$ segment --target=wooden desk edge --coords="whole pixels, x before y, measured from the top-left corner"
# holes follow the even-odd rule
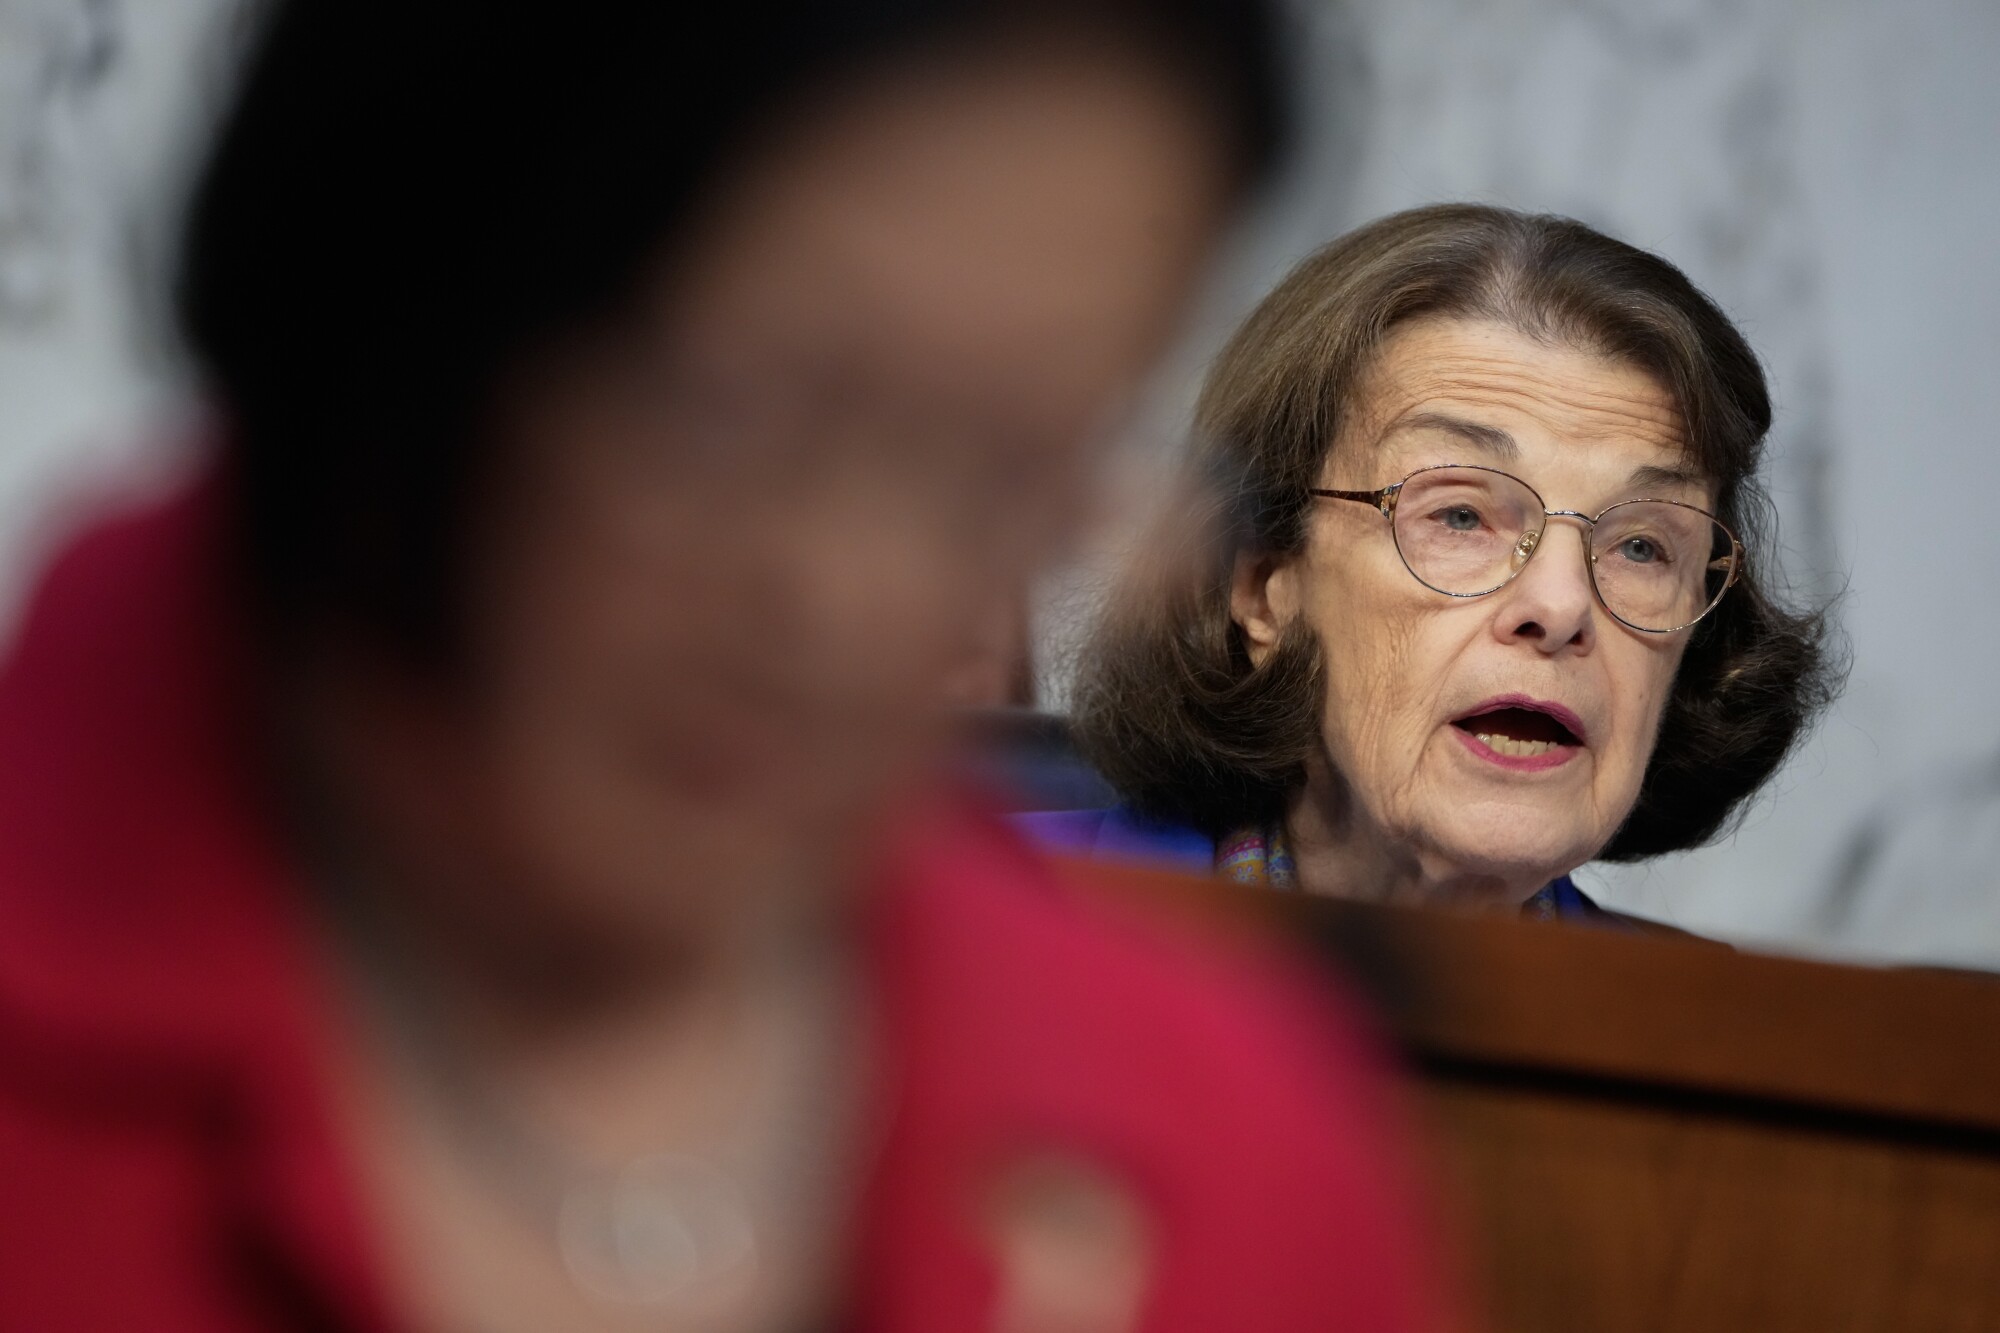
[[[1745,954],[1699,940],[1360,904],[1253,889],[1134,867],[1071,863],[1068,874],[1097,888],[1140,897],[1218,929],[1278,929],[1354,967],[1393,977],[1383,1009],[1389,1027],[1419,1062],[1444,1071],[1527,1074],[1638,1086],[1903,1122],[2000,1140],[2000,976],[1916,969],[1879,969]]]

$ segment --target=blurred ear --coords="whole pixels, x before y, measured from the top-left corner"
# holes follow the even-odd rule
[[[1297,576],[1294,561],[1266,552],[1239,551],[1232,572],[1230,595],[1231,618],[1243,633],[1245,645],[1253,665],[1261,665],[1298,612]]]

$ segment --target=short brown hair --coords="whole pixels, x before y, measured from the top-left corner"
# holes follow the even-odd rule
[[[1759,359],[1729,319],[1672,264],[1569,219],[1459,203],[1385,216],[1338,239],[1303,261],[1252,313],[1213,365],[1196,412],[1195,480],[1170,522],[1179,556],[1138,568],[1114,595],[1081,663],[1075,703],[1075,730],[1085,753],[1139,814],[1217,833],[1280,817],[1320,736],[1324,673],[1317,639],[1298,625],[1254,668],[1229,608],[1230,573],[1241,551],[1289,555],[1303,548],[1310,495],[1377,351],[1391,328],[1427,316],[1500,321],[1538,339],[1585,348],[1646,370],[1667,390],[1681,415],[1691,459],[1717,486],[1717,511],[1751,551],[1738,585],[1691,634],[1635,808],[1600,856],[1629,861],[1709,841],[1784,759],[1838,687],[1824,611],[1782,606],[1756,560],[1771,529],[1771,508],[1755,477],[1773,414]]]

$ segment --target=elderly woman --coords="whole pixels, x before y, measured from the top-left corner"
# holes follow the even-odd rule
[[[1389,216],[1343,237],[1305,261],[1255,311],[1216,363],[1199,406],[1199,512],[1174,515],[1178,534],[1203,524],[1218,540],[1204,548],[1148,546],[1148,564],[1114,597],[1080,675],[1076,720],[1082,747],[1127,802],[1111,813],[1044,817],[1039,832],[1074,851],[1161,857],[1247,881],[1364,899],[1526,909],[1538,917],[1597,914],[1567,876],[1593,857],[1627,861],[1694,846],[1714,836],[1782,761],[1831,691],[1821,618],[1781,607],[1759,562],[1765,502],[1756,475],[1772,409],[1757,358],[1729,320],[1671,264],[1569,220],[1477,206],[1437,206]]]

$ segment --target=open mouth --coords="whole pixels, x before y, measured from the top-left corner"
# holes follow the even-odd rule
[[[1584,742],[1568,722],[1546,710],[1517,704],[1503,704],[1490,707],[1454,721],[1451,725],[1472,736],[1496,754],[1511,758],[1527,759],[1547,755],[1560,749],[1580,747]]]

